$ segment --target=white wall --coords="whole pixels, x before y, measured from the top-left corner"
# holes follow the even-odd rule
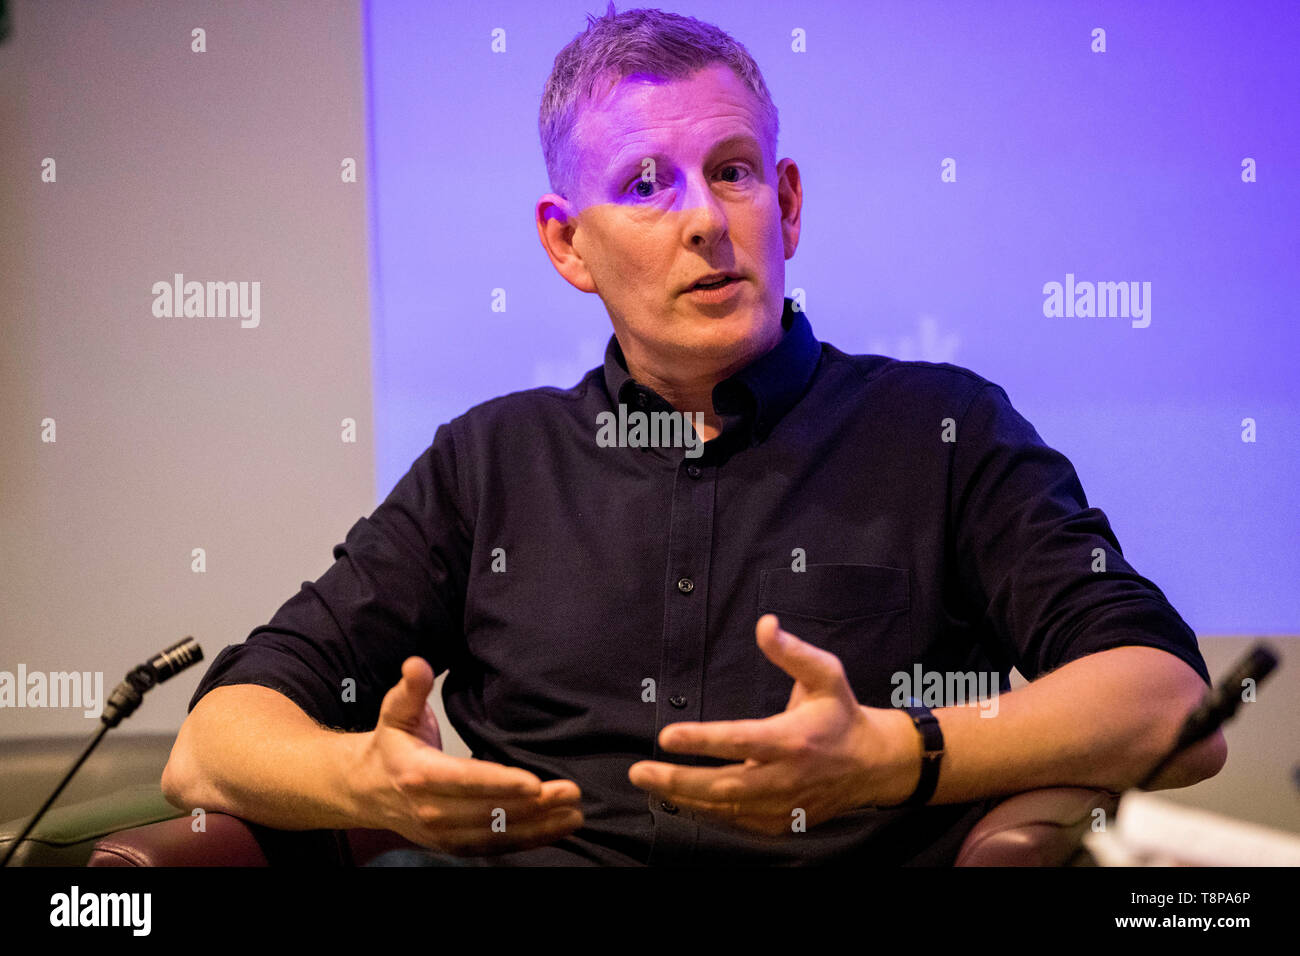
[[[11,3],[12,36],[0,46],[0,596],[0,671],[102,671],[106,694],[132,666],[187,634],[200,640],[209,662],[224,644],[241,641],[297,589],[324,571],[349,525],[375,507],[365,197],[366,153],[362,24],[356,3],[56,2]],[[244,329],[239,318],[158,318],[151,286],[178,272],[195,281],[260,281],[260,323]],[[124,730],[177,730],[206,661],[152,693]],[[0,737],[92,731],[97,724],[79,710],[0,708]],[[347,156],[358,161],[358,183],[342,183],[339,164]],[[191,52],[191,30],[205,29],[207,53]],[[356,443],[342,441],[340,421],[357,420]],[[41,181],[44,158],[55,159],[56,182]],[[191,570],[194,548],[206,551],[206,572]],[[42,420],[55,421],[55,442],[42,441]]]

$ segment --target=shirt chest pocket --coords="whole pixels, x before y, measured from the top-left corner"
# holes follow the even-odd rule
[[[879,565],[823,564],[796,571],[788,568],[760,570],[756,617],[769,613],[778,615],[783,630],[836,655],[842,663],[859,704],[889,707],[894,673],[911,670],[913,656],[910,623],[910,573],[905,569]],[[754,686],[761,717],[784,711],[794,684],[793,678],[769,661],[756,646]]]

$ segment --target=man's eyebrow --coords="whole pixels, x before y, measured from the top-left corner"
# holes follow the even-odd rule
[[[638,171],[644,159],[651,158],[657,161],[665,158],[661,150],[653,148],[648,150],[635,151],[630,149],[621,149],[610,165],[611,175],[615,177],[631,172],[635,167]],[[761,145],[756,137],[749,133],[737,133],[725,137],[714,144],[709,151],[709,155],[740,146],[749,146],[761,155]]]

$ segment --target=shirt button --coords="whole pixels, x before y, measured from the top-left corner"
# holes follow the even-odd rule
[[[686,707],[687,703],[687,698],[680,695],[670,697],[670,704],[676,708],[681,709]]]
[[[682,593],[687,594],[694,590],[694,582],[690,578],[682,577],[677,583],[677,587]]]
[[[687,468],[687,473],[691,478],[695,479],[699,478],[702,472],[698,465],[689,465]]]
[[[676,814],[679,809],[676,805],[668,801],[661,801],[660,808],[664,811],[671,814]]]
[[[645,408],[648,401],[647,396],[642,392],[637,392],[636,397],[636,403],[638,407]]]

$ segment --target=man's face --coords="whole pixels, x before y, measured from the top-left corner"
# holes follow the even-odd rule
[[[786,261],[797,247],[801,198],[797,167],[788,159],[778,164],[767,153],[756,99],[729,68],[718,63],[682,81],[663,82],[628,76],[599,104],[591,104],[579,114],[574,137],[578,172],[577,195],[560,204],[574,228],[567,256],[551,256],[563,275],[578,288],[600,294],[629,363],[664,379],[738,368],[768,349],[780,338]],[[718,271],[739,274],[720,295],[687,291],[699,278]],[[553,193],[539,202],[539,225],[546,243],[547,200],[559,199]],[[647,158],[653,161],[653,181],[643,181]]]

